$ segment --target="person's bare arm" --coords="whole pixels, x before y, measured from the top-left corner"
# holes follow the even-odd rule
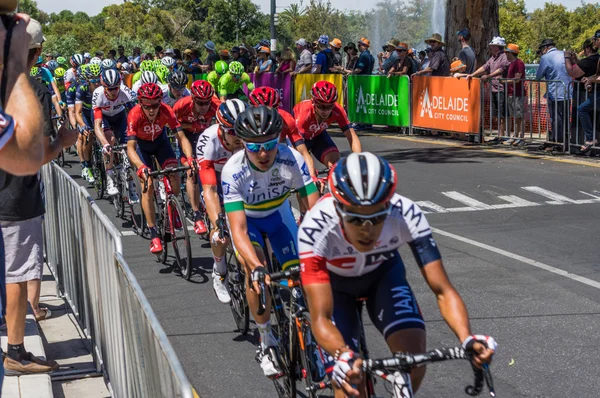
[[[362,148],[361,143],[354,129],[353,128],[349,128],[343,133],[347,139],[349,144],[351,148],[354,153],[362,152]]]
[[[247,267],[253,270],[259,266],[263,266],[263,264],[258,257],[248,235],[247,220],[246,215],[244,211],[234,211],[227,214],[230,226],[230,230],[233,241],[236,248],[246,263]]]
[[[102,146],[109,144],[109,143],[104,133],[104,131],[102,125],[102,118],[96,118],[94,121],[94,131],[97,138],[100,142]]]

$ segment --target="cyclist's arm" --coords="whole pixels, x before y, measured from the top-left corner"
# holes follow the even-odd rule
[[[60,117],[64,116],[63,115],[63,110],[60,105],[60,101],[58,96],[55,93],[51,98],[52,103],[53,103],[56,114]]]
[[[310,173],[311,177],[316,177],[316,173],[313,159],[307,148],[306,144],[302,143],[303,144],[296,144],[298,145],[294,148],[301,154],[305,161]]]
[[[217,190],[217,186],[212,184],[202,184],[204,198],[208,215],[213,228],[216,228],[217,224],[218,217],[222,210],[221,209],[218,192]]]
[[[229,222],[231,235],[235,246],[238,252],[245,261],[247,267],[253,270],[259,266],[263,266],[263,263],[259,259],[251,242],[248,234],[247,221],[245,212],[243,209],[243,202],[237,202],[242,206],[242,210],[227,210],[228,204],[225,205]],[[235,205],[235,203],[231,203],[228,205]]]
[[[138,169],[144,164],[142,160],[139,156],[137,152],[137,141],[134,136],[133,138],[129,136],[129,140],[127,142],[127,154],[130,161],[135,168]]]
[[[83,103],[81,102],[76,102],[75,107],[75,116],[77,124],[73,124],[73,121],[71,121],[72,125],[74,126],[78,125],[83,128],[87,128],[87,126],[83,118],[82,112],[83,108]]]
[[[77,108],[79,106],[81,108],[81,104],[82,103],[72,106],[68,106],[68,109],[67,107],[68,113],[69,121],[72,127],[76,128],[77,126],[78,121],[79,121],[77,117],[78,116],[78,112]],[[82,112],[80,108],[79,112]],[[81,123],[79,124],[83,126]]]
[[[345,348],[346,345],[340,332],[333,322],[333,298],[332,289],[330,283],[314,283],[312,284],[302,285],[304,290],[310,312],[313,333],[320,346],[331,355],[335,355],[336,350],[350,350]],[[304,260],[301,265],[305,266]],[[323,263],[326,260],[322,259]]]
[[[97,138],[100,142],[102,146],[109,144],[109,143],[104,133],[104,131],[102,125],[102,112],[98,109],[93,112],[95,112],[94,123],[94,131]],[[100,115],[100,117],[97,116]]]
[[[241,82],[246,84],[248,91],[250,91],[254,90],[255,87],[247,73],[243,73]]]
[[[347,139],[350,146],[353,152],[357,153],[358,152],[362,152],[362,148],[361,143],[354,129],[350,127],[348,129],[344,131],[344,134]]]
[[[60,102],[60,93],[59,89],[55,80],[53,79],[51,82],[51,84],[55,94],[59,99]]]
[[[319,194],[309,172],[308,166],[305,162],[300,153],[291,148],[291,150],[296,160],[297,166],[294,171],[293,180],[293,187],[297,190],[299,203],[307,209],[311,209],[315,205],[319,198]]]

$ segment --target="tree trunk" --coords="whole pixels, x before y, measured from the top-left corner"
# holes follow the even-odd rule
[[[477,67],[483,65],[489,57],[488,52],[488,44],[494,36],[499,36],[499,4],[498,0],[446,0],[446,22],[445,35],[446,51],[449,58],[457,57],[460,50],[461,46],[456,35],[457,32],[464,28],[469,28],[471,35],[470,45],[474,49],[477,59]]]

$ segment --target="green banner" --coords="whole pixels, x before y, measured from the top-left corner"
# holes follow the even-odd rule
[[[385,76],[350,75],[347,80],[348,106],[348,116],[350,121],[360,123],[402,127],[410,126],[409,93],[409,78],[405,76],[396,76],[389,78]]]

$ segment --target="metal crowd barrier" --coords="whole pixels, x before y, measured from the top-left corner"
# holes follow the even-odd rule
[[[107,379],[112,396],[120,398],[141,397],[192,397],[192,388],[162,328],[136,280],[122,256],[122,249],[120,233],[98,207],[84,188],[79,186],[71,177],[55,164],[51,163],[42,168],[46,209],[44,224],[45,251],[48,264],[57,282],[58,289],[68,303],[87,339],[93,355],[97,371],[102,372]]]
[[[588,88],[580,81],[572,81],[569,86],[573,96],[571,104],[569,129],[570,133],[570,140],[569,144],[571,153],[579,153],[581,148],[586,142],[585,129],[582,124],[578,110],[581,105],[589,104],[593,109],[582,109],[581,113],[587,113],[591,122],[591,126],[588,126],[588,134],[591,134],[591,141],[598,141],[600,137],[598,133],[599,127],[600,115],[598,107],[600,99],[600,91],[597,84],[593,84]],[[600,150],[600,144],[597,143],[591,147],[596,150]]]

